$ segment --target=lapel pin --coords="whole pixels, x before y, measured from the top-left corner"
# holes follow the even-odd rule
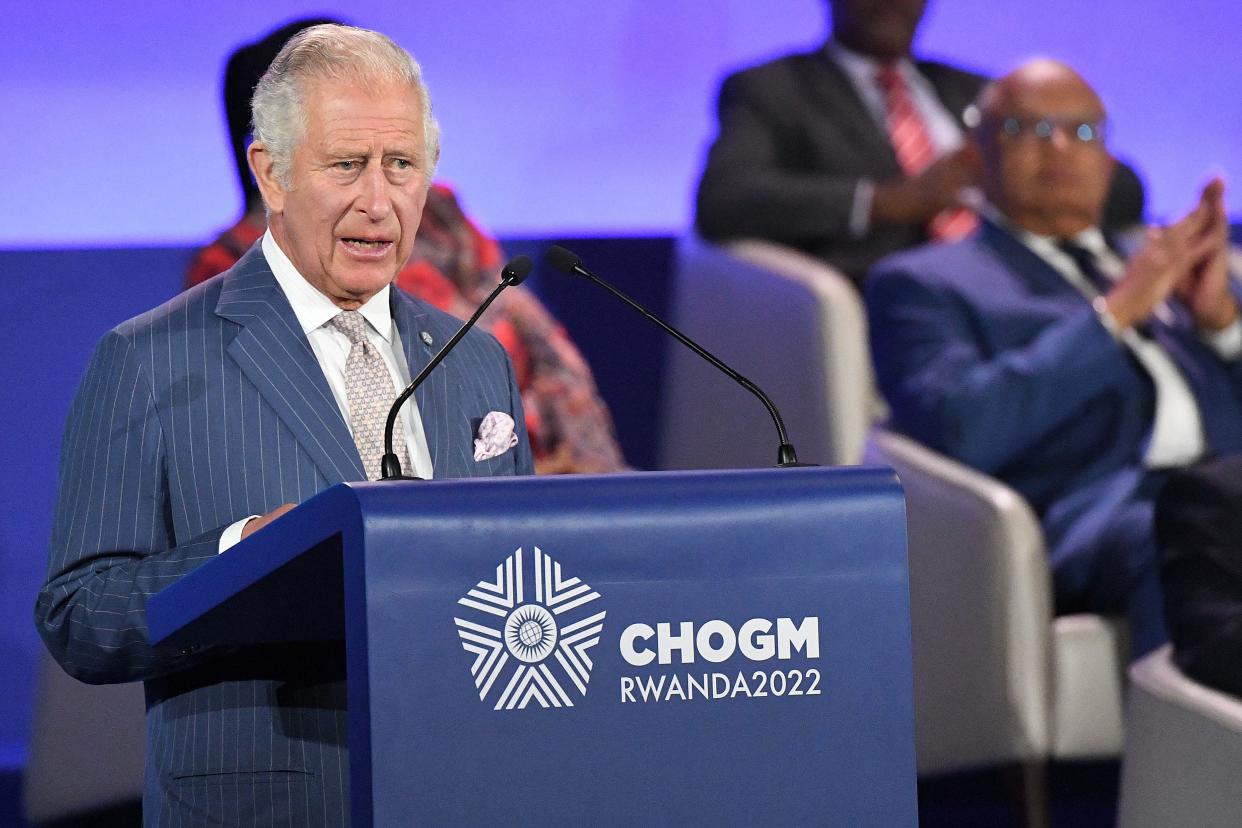
[[[420,337],[423,343],[427,346],[431,346],[433,343],[433,337],[429,332],[423,331],[420,333]]]

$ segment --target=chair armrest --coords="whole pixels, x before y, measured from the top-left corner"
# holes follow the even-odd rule
[[[994,762],[1027,760],[1045,756],[1050,746],[1052,596],[1050,572],[1040,524],[1023,498],[1004,484],[895,433],[877,428],[871,433],[866,460],[893,466],[901,480],[907,499],[916,718],[920,773],[949,771]]]
[[[1051,756],[1060,759],[1099,759],[1119,756],[1123,747],[1123,693],[1124,659],[1129,651],[1124,619],[1084,613],[1057,617],[1053,624],[1053,715],[1051,729]]]
[[[1242,740],[1242,699],[1200,683],[1184,675],[1172,659],[1172,645],[1166,645],[1130,665],[1128,672],[1131,680],[1132,694],[1141,692],[1167,703],[1176,705],[1213,723],[1216,727],[1236,733]]]
[[[1126,739],[1119,799],[1118,825],[1124,828],[1144,828],[1169,825],[1230,826],[1242,825],[1242,801],[1236,783],[1237,769],[1242,760],[1242,700],[1204,686],[1183,675],[1172,660],[1171,648],[1166,645],[1129,666],[1130,684],[1126,715]]]
[[[871,414],[866,405],[872,388],[864,312],[857,292],[844,276],[817,259],[771,243],[745,240],[721,248],[689,235],[679,243],[673,302],[673,324],[768,393],[780,411],[802,461],[826,464],[858,463]],[[761,403],[688,350],[670,340],[662,404],[660,467],[665,469],[761,467],[775,465],[778,442],[774,426]]]
[[[813,297],[818,308],[820,327],[820,350],[816,356],[824,378],[821,390],[831,420],[818,426],[828,429],[831,441],[820,463],[846,466],[859,463],[864,450],[867,432],[872,423],[886,415],[885,405],[876,391],[869,350],[866,312],[857,287],[838,270],[800,251],[765,241],[745,240],[728,245],[726,249],[740,260],[801,286]]]

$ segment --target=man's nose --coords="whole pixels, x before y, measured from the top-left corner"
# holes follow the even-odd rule
[[[1053,124],[1049,138],[1051,145],[1061,152],[1068,149],[1073,140],[1070,133],[1071,128],[1067,125],[1057,124]]]
[[[358,197],[357,206],[360,211],[366,213],[371,220],[376,221],[384,219],[391,212],[392,204],[388,188],[389,184],[381,164],[376,163],[367,165],[359,180],[361,190]]]

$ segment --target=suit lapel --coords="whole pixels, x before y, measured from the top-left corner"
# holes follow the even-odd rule
[[[433,476],[439,478],[463,476],[461,472],[448,466],[453,455],[450,451],[452,425],[462,416],[458,386],[448,382],[449,371],[445,360],[433,371],[414,394],[432,462]],[[435,324],[436,320],[417,303],[395,288],[391,292],[391,306],[412,380],[424,368],[455,331]],[[424,339],[424,333],[432,340],[430,346]]]
[[[831,56],[826,46],[815,53],[803,76],[803,82],[815,98],[822,100],[822,111],[833,113],[833,121],[846,133],[852,135],[851,145],[858,148],[870,161],[869,165],[887,175],[899,175],[901,171],[887,132],[882,130],[866,107],[850,79]]]
[[[226,276],[216,308],[216,314],[241,326],[237,335],[227,347],[227,352],[330,482],[366,479],[354,441],[311,348],[257,243]]]
[[[1046,295],[1066,293],[1077,297],[1081,296],[1059,272],[1012,234],[986,218],[981,224],[980,240],[1001,263],[1002,268],[1014,272],[1028,287],[1032,293]]]
[[[953,118],[957,121],[959,127],[965,129],[964,114],[968,106],[973,103],[982,86],[982,81],[973,82],[959,72],[948,72],[943,65],[929,61],[915,60],[915,67],[928,80],[942,104]]]

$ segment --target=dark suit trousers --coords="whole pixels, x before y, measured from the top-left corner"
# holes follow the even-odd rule
[[[1137,658],[1164,644],[1168,639],[1160,578],[1160,564],[1154,529],[1155,502],[1169,475],[1164,471],[1153,471],[1145,475],[1137,490],[1111,516],[1091,548],[1064,561],[1054,572],[1058,614],[1086,611],[1123,614],[1127,617],[1132,642],[1132,657]]]

